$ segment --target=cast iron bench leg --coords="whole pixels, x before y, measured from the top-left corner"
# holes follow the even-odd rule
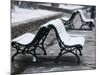
[[[15,56],[16,56],[20,53],[17,52],[12,56],[11,60],[13,63]]]
[[[70,53],[74,54],[76,56],[77,60],[77,64],[80,64],[80,58],[77,53],[75,53],[71,51],[67,51],[63,52],[65,50],[61,50],[63,51],[60,51],[59,55],[56,57],[55,62],[57,65],[59,61],[59,59],[60,57],[65,54]],[[81,54],[81,53],[80,52],[80,54]]]

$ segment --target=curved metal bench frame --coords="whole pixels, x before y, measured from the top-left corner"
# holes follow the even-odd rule
[[[69,46],[65,44],[64,45],[64,41],[63,43],[59,35],[58,31],[54,25],[53,24],[49,24],[48,27],[50,30],[53,29],[54,29],[56,36],[56,38],[60,47],[60,51],[58,55],[55,60],[55,63],[58,63],[59,62],[59,58],[63,55],[69,53],[71,53],[75,55],[77,59],[77,62],[79,65],[80,61],[80,57],[78,56],[82,56],[82,52],[80,51],[84,48],[79,44],[74,45],[70,46]],[[66,38],[67,38],[67,37],[66,36]]]
[[[69,45],[68,45],[63,42],[64,40],[62,42],[61,37],[60,35],[59,37],[60,31],[62,34],[62,32],[66,33],[64,26],[61,20],[59,18],[58,20],[54,20],[49,22],[43,26],[41,27],[40,28],[38,32],[34,38],[31,42],[25,45],[23,44],[21,44],[15,41],[12,41],[12,45],[15,49],[16,48],[17,51],[16,52],[12,57],[12,61],[13,61],[15,56],[19,54],[29,54],[33,55],[36,59],[37,64],[38,62],[37,58],[38,60],[38,58],[36,54],[36,49],[37,47],[41,48],[44,52],[44,55],[47,54],[45,49],[44,46],[44,42],[48,34],[51,29],[54,29],[56,36],[56,38],[60,47],[60,51],[58,55],[55,60],[55,63],[58,63],[60,57],[65,54],[70,53],[74,54],[75,55],[77,59],[77,63],[80,63],[80,59],[79,55],[82,56],[82,52],[81,51],[83,47],[83,46],[79,44],[81,43],[79,43],[72,45],[73,44]],[[67,35],[66,38],[68,38]]]
[[[13,60],[11,61],[14,61],[14,57],[18,55],[19,54],[29,54],[33,55],[36,59],[36,62],[38,62],[37,58],[38,60],[38,58],[36,54],[36,49],[37,47],[41,48],[44,52],[44,56],[45,55],[47,54],[45,49],[44,46],[44,42],[48,34],[49,30],[45,27],[43,26],[42,28],[41,26],[38,32],[32,41],[26,45],[18,43],[19,42],[13,41],[12,41],[11,45],[13,45],[11,46],[17,50],[15,54],[13,55],[11,59]]]
[[[84,26],[88,26],[91,31],[95,25],[94,24],[94,20],[92,19],[86,19],[84,15],[83,14],[82,10],[76,10],[76,11],[80,16],[82,24],[80,28],[78,29],[82,29]]]
[[[81,19],[82,24],[79,29],[81,29],[79,30],[83,29],[84,26],[88,26],[89,27],[89,31],[90,29],[91,31],[94,26],[94,22],[93,21],[95,20],[91,19],[86,19],[84,16],[82,11],[80,10],[77,10],[73,11],[73,12],[71,16],[68,20],[60,19],[63,21],[64,25],[68,27],[70,29],[74,29],[75,27],[73,21],[76,15],[79,14],[79,15]],[[86,20],[88,20],[89,21],[84,21]],[[91,20],[92,20],[92,21],[91,22]],[[85,20],[84,20],[84,19],[85,19]]]
[[[63,19],[61,19],[66,27],[66,24],[69,29],[74,29],[74,26],[73,21],[75,17],[78,13],[77,11],[73,11],[71,16],[67,21]]]

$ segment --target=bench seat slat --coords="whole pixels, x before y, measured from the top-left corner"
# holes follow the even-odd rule
[[[24,45],[28,44],[34,39],[35,35],[30,33],[26,33],[12,40],[13,41],[17,42],[21,44],[25,44]]]

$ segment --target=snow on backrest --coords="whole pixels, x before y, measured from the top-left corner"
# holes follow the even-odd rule
[[[83,10],[78,9],[80,10],[76,10],[79,11],[80,15],[84,21],[90,21],[94,23],[94,20],[92,19],[86,19],[82,11]]]
[[[70,35],[66,32],[63,22],[59,19],[54,19],[56,20],[52,20],[45,24],[47,25],[51,24],[55,26],[60,37],[63,37],[61,36],[65,34],[63,33],[66,33],[66,37]]]
[[[40,28],[43,27],[47,27],[49,25],[47,23],[42,25],[41,24]]]
[[[83,20],[86,20],[86,18],[85,18],[83,13],[82,10],[78,9],[80,10],[77,10],[80,14]]]

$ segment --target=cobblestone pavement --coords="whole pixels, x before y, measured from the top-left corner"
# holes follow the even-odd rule
[[[23,55],[20,55],[16,56],[15,61],[15,62],[11,64],[11,70],[12,74],[17,73],[27,74],[36,73],[46,72],[65,71],[83,70],[92,70],[96,68],[96,64],[95,60],[96,50],[95,29],[93,31],[79,30],[69,30],[68,33],[74,35],[72,34],[76,35],[74,34],[79,34],[84,36],[86,40],[85,43],[85,45],[82,51],[83,55],[83,56],[80,57],[81,61],[81,63],[80,64],[76,64],[74,56],[70,54],[66,54],[62,57],[61,58],[59,62],[59,64],[55,64],[54,61],[55,58],[58,54],[60,50],[59,49],[58,43],[57,43],[55,35],[53,30],[51,30],[46,40],[45,41],[45,46],[47,53],[47,55],[42,55],[43,53],[43,51],[37,48],[37,52],[42,54],[38,56],[39,63],[37,64],[32,62],[32,56],[28,55],[27,56]],[[12,55],[15,51],[12,47]],[[32,32],[35,33],[37,32]]]

